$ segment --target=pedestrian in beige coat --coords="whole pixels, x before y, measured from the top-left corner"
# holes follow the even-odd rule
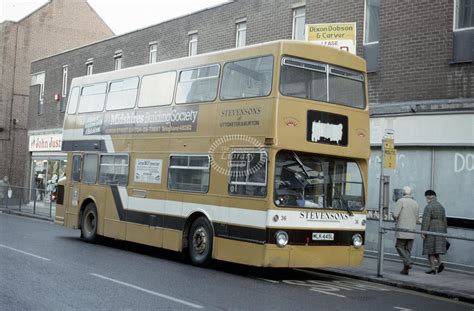
[[[412,191],[410,187],[406,186],[403,189],[404,196],[397,201],[395,210],[393,216],[396,221],[396,228],[414,230],[416,230],[416,226],[419,216],[419,206],[412,196]],[[411,252],[416,233],[402,232],[397,231],[395,234],[396,240],[397,238],[395,247],[403,262],[404,266],[400,273],[408,276],[409,269],[411,269],[413,264],[411,257]]]

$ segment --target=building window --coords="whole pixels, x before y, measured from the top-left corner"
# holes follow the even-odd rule
[[[292,39],[297,40],[304,40],[305,38],[305,7],[301,7],[293,9],[293,26]]]
[[[189,46],[188,55],[190,56],[197,55],[197,49],[198,39],[198,35],[196,34],[191,34],[189,38]]]
[[[456,1],[455,20],[455,29],[473,28],[474,26],[474,0],[458,0]]]
[[[92,75],[93,73],[93,63],[90,63],[86,64],[86,75]]]
[[[379,41],[379,16],[380,0],[366,0],[365,13],[365,35],[364,42],[365,44],[376,43]]]
[[[155,43],[150,43],[149,48],[149,63],[153,63],[157,62],[157,44]]]
[[[246,45],[246,39],[247,23],[245,22],[241,22],[236,24],[236,47],[242,47]]]
[[[122,68],[122,52],[123,51],[119,50],[115,52],[114,57],[114,70],[118,70]]]
[[[43,113],[44,105],[44,89],[45,77],[45,73],[43,72],[41,73],[37,73],[32,75],[31,85],[40,85],[40,86],[37,111],[39,115]]]
[[[119,57],[115,57],[114,62],[114,70],[118,70],[122,68],[122,58],[121,56]]]
[[[63,66],[62,77],[62,96],[63,98],[67,96],[67,82],[68,70],[68,66]]]

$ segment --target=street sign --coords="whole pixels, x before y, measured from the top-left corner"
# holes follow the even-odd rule
[[[396,151],[394,148],[390,148],[388,149],[384,149],[383,162],[383,167],[387,169],[395,169],[396,167]]]
[[[383,148],[386,149],[394,149],[394,139],[392,138],[387,138],[383,140]]]

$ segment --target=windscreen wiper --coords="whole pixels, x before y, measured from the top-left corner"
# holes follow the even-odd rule
[[[293,153],[293,157],[296,161],[300,167],[303,171],[307,178],[310,178],[309,174],[305,168],[304,165],[297,154],[294,151]]]

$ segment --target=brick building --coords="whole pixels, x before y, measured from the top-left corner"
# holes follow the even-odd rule
[[[27,127],[28,105],[31,80],[34,79],[35,83],[44,84],[44,69],[31,77],[30,72],[31,62],[49,55],[108,37],[113,36],[113,32],[87,3],[86,0],[52,0],[17,22],[7,21],[0,24],[0,163],[0,176],[8,175],[12,185],[24,185],[26,176],[27,158]]]
[[[30,116],[28,126],[29,132],[53,128],[60,131],[64,113],[58,110],[59,103],[55,99],[55,94],[61,94],[63,83],[69,84],[72,78],[90,73],[96,73],[169,59],[280,39],[304,40],[304,25],[320,23],[356,23],[357,54],[366,59],[369,72],[369,97],[371,116],[371,142],[373,149],[370,163],[369,190],[369,209],[376,209],[378,205],[378,177],[380,173],[380,144],[385,129],[394,129],[396,146],[398,150],[398,168],[391,172],[391,187],[394,192],[406,185],[413,187],[415,196],[422,207],[426,188],[434,188],[443,202],[447,202],[450,225],[461,230],[474,227],[473,193],[474,153],[474,0],[399,1],[377,0],[326,1],[320,0],[235,0],[224,4],[152,26],[54,55],[32,62],[32,73],[46,71],[43,111],[37,114],[38,97],[30,102]],[[469,264],[468,254],[474,252],[473,246],[459,242],[459,247],[467,251],[456,254],[455,262]],[[375,235],[368,235],[367,246],[375,245]],[[63,81],[62,69],[68,65],[67,81]],[[421,254],[421,246],[417,245],[416,253]]]

